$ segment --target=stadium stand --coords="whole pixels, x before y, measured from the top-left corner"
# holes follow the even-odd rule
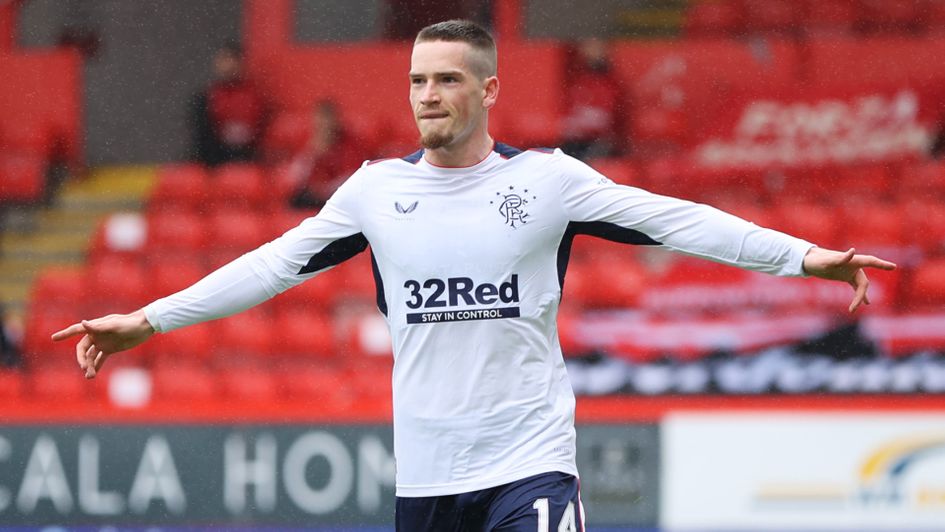
[[[927,158],[922,145],[945,85],[943,70],[928,67],[945,53],[945,41],[934,21],[945,12],[937,3],[877,2],[767,0],[756,2],[694,2],[685,14],[681,39],[655,42],[620,41],[613,48],[615,70],[628,88],[628,134],[635,150],[627,157],[590,160],[591,165],[617,182],[713,204],[753,221],[831,247],[851,246],[900,260],[903,272],[875,279],[873,307],[864,312],[860,334],[878,345],[883,356],[903,357],[921,349],[942,349],[920,326],[896,328],[917,316],[939,328],[944,319],[935,313],[945,301],[945,163]],[[70,398],[81,394],[60,372],[63,348],[48,341],[48,333],[76,319],[70,305],[81,300],[84,314],[127,309],[188,285],[213,268],[280,234],[315,212],[287,209],[285,199],[291,186],[285,162],[310,136],[310,106],[326,97],[338,103],[351,127],[365,140],[365,158],[402,155],[414,150],[415,134],[402,100],[409,44],[373,42],[330,47],[273,43],[271,35],[246,51],[277,114],[263,141],[264,164],[228,164],[212,170],[189,163],[162,164],[153,174],[153,188],[141,196],[142,244],[117,248],[108,237],[108,219],[100,220],[87,258],[79,267],[46,269],[34,282],[26,319],[27,380],[5,371],[11,396],[27,389]],[[718,354],[753,355],[766,348],[810,342],[845,324],[846,287],[816,287],[798,280],[772,280],[725,267],[657,252],[577,239],[566,276],[561,340],[577,369],[589,352],[637,364],[654,362],[697,363]],[[131,357],[152,372],[155,400],[224,398],[251,401],[314,398],[344,403],[358,397],[377,398],[389,393],[389,369],[375,353],[375,325],[363,317],[376,298],[369,254],[364,254],[246,314],[158,337]],[[503,42],[499,68],[504,88],[493,120],[499,140],[520,145],[557,144],[565,78],[563,43],[547,41]],[[19,158],[0,157],[4,196],[27,198],[43,193],[35,178],[50,152],[50,136],[67,132],[65,144],[78,147],[78,110],[71,108],[48,115],[69,123],[34,122],[11,133],[7,124],[25,122],[20,112],[0,110],[0,147],[15,147]],[[846,152],[823,155],[811,150],[819,143],[845,146]],[[48,70],[71,60],[68,54],[46,57]],[[34,96],[37,102],[53,102],[64,88]],[[641,392],[629,379],[614,390]],[[0,64],[7,70],[16,62],[3,55]],[[874,151],[855,152],[856,144],[870,145]],[[729,149],[716,159],[704,154]],[[67,83],[80,84],[77,72]]]

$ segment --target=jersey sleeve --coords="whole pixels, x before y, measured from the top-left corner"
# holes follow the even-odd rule
[[[761,227],[735,216],[706,205],[651,193],[641,189],[616,184],[587,165],[558,151],[555,155],[561,172],[563,209],[575,227],[587,229],[583,232],[623,242],[661,245],[679,252],[746,269],[784,276],[803,276],[803,258],[813,244],[780,232]]]
[[[352,257],[367,248],[367,241],[361,232],[358,212],[361,177],[358,171],[340,187],[316,216],[305,219],[301,224],[272,241],[232,261],[186,289],[147,305],[144,309],[147,319],[157,332],[167,332],[184,326],[229,316],[261,303],[290,288]]]

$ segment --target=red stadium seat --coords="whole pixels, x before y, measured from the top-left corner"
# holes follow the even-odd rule
[[[353,401],[354,392],[349,381],[348,372],[340,366],[318,362],[313,362],[289,367],[279,368],[274,372],[279,390],[283,392],[289,399],[310,401],[314,404],[320,405],[324,402],[336,401],[342,403]]]
[[[562,300],[576,308],[583,309],[588,306],[587,300],[591,285],[595,283],[590,265],[592,261],[584,258],[573,252],[567,268],[564,279],[562,296]],[[582,239],[586,241],[590,239]]]
[[[5,201],[20,202],[35,202],[42,199],[45,188],[45,180],[46,164],[45,160],[37,156],[5,154],[0,157],[0,203]]]
[[[687,199],[692,197],[682,184],[683,177],[688,170],[684,162],[675,157],[664,157],[647,161],[644,166],[645,179],[650,191],[655,193],[674,196]]]
[[[357,141],[365,160],[375,157],[379,143],[382,141],[386,132],[379,127],[378,118],[367,112],[360,112],[356,109],[346,109],[342,114],[342,122],[345,126],[347,130]],[[416,143],[418,135],[414,126],[412,137],[413,142]],[[407,122],[414,122],[408,118]]]
[[[14,124],[8,124],[0,129],[0,152],[46,160],[52,156],[55,146],[55,138],[51,128],[43,122],[18,122]]]
[[[596,159],[589,162],[590,166],[616,183],[624,185],[642,187],[644,186],[642,175],[631,159],[627,158],[607,158],[605,159]]]
[[[82,269],[70,267],[50,267],[41,271],[34,281],[30,297],[33,306],[60,305],[64,306],[83,301],[87,295],[86,282],[86,277]]]
[[[273,352],[275,335],[271,318],[254,309],[247,311],[216,321],[211,324],[214,330],[214,358],[221,364],[227,367],[236,366],[262,358],[268,358]]]
[[[684,23],[684,30],[687,37],[728,37],[735,36],[740,33],[743,27],[743,14],[737,2],[728,0],[709,0],[695,3],[686,11]]]
[[[38,399],[54,400],[58,402],[65,401],[82,401],[90,399],[92,387],[98,385],[87,382],[81,369],[75,363],[67,366],[49,366],[31,371],[29,375],[29,392],[31,397]]]
[[[353,364],[349,366],[347,386],[351,386],[359,399],[378,400],[389,400],[392,395],[392,365],[389,360],[376,363],[363,363]]]
[[[581,355],[584,354],[585,347],[579,340],[577,332],[577,323],[579,315],[575,306],[563,303],[559,310],[557,318],[557,327],[559,342],[562,352],[565,357]]]
[[[179,400],[192,401],[213,400],[220,396],[220,382],[217,374],[202,366],[187,363],[174,365],[163,365],[155,367],[152,373],[155,400]]]
[[[855,247],[860,252],[887,256],[894,260],[902,260],[895,256],[909,244],[906,234],[906,219],[899,205],[873,201],[869,202],[855,202],[842,206],[839,218],[844,221],[840,226],[839,236],[841,248]]]
[[[212,268],[217,268],[254,249],[277,236],[270,230],[266,216],[255,211],[221,210],[213,213],[209,218],[209,239],[207,243],[207,254]]]
[[[261,402],[268,402],[276,399],[278,394],[278,385],[276,380],[268,371],[253,367],[233,367],[217,374],[221,382],[222,391],[225,396],[237,400],[250,401],[257,404]]]
[[[922,24],[921,3],[914,0],[860,0],[859,20],[857,25],[860,30],[869,33],[898,33],[915,32]]]
[[[583,288],[583,303],[590,308],[625,308],[634,306],[649,280],[649,273],[628,254],[614,253],[608,257],[597,257],[586,266],[590,280]],[[608,278],[607,282],[600,281]]]
[[[147,353],[149,360],[153,366],[174,366],[182,364],[203,364],[212,358],[216,338],[214,323],[203,323],[174,330],[170,332],[156,335],[143,345]]]
[[[908,233],[909,239],[919,245],[927,255],[940,255],[945,253],[945,203],[938,199],[920,197],[909,201],[903,201],[900,205],[906,225],[909,229]]]
[[[392,344],[389,326],[387,322],[379,312],[363,312],[354,320],[352,346],[357,354],[372,360],[379,360],[388,361],[392,356]]]
[[[279,212],[290,204],[290,199],[299,186],[299,171],[296,164],[290,161],[273,164],[267,171],[269,178],[269,193],[273,196],[271,200],[276,208],[276,212]]]
[[[752,0],[744,3],[745,9],[745,30],[750,33],[768,33],[791,34],[799,30],[800,10],[796,1],[788,0]]]
[[[73,308],[71,303],[54,303],[47,305],[31,305],[26,320],[23,342],[23,352],[25,360],[29,366],[43,367],[52,365],[77,367],[77,362],[75,357],[74,344],[67,341],[61,343],[52,341],[50,335],[75,323],[82,317],[79,310]]]
[[[808,202],[785,202],[773,208],[775,219],[772,228],[776,229],[809,241],[823,247],[834,247],[838,241],[838,233],[839,215],[836,210],[820,204]]]
[[[210,237],[209,227],[202,217],[197,215],[195,211],[187,211],[170,210],[151,213],[148,218],[147,242],[146,246],[149,254],[153,255],[172,256],[189,255],[205,252],[204,245]]]
[[[856,0],[806,0],[802,9],[803,18],[802,25],[806,32],[818,36],[845,35],[851,34],[858,19],[858,12]]]
[[[928,160],[905,166],[901,170],[897,184],[896,189],[904,200],[916,199],[916,197],[936,198],[940,201],[945,200],[945,161],[939,160]]]
[[[303,282],[287,290],[274,299],[279,312],[289,312],[317,310],[324,311],[333,307],[337,301],[339,297],[344,297],[344,273],[336,268],[325,272],[321,273],[314,278]]]
[[[263,211],[269,211],[277,198],[271,192],[261,168],[255,165],[242,163],[231,163],[219,167],[213,172],[212,179],[213,193],[209,202],[218,209],[230,210],[235,209],[249,209]]]
[[[869,198],[885,198],[890,193],[892,178],[892,169],[882,164],[874,164],[870,165],[857,165],[839,169],[836,185],[847,194],[854,194]]]
[[[106,256],[89,265],[87,272],[88,305],[92,314],[115,312],[129,312],[149,302],[147,297],[151,294],[148,286],[149,282],[144,269],[140,263],[117,256]]]
[[[927,31],[934,36],[939,36],[945,33],[945,2],[936,1],[932,0],[925,3],[925,12],[922,20]]]
[[[732,198],[726,201],[710,202],[711,205],[715,207],[753,223],[761,227],[773,228],[778,221],[771,209],[761,204],[757,198],[753,198],[750,194],[742,195],[733,195],[727,197]]]
[[[200,259],[196,257],[165,257],[157,254],[148,260],[147,273],[149,281],[149,299],[155,299],[169,295],[188,287],[201,279],[209,272]]]
[[[147,220],[138,213],[115,213],[102,220],[97,226],[90,243],[88,255],[92,257],[100,257],[106,255],[119,255],[127,259],[139,260],[147,241]]]
[[[270,223],[270,232],[274,238],[299,225],[304,220],[317,214],[316,210],[297,210],[283,209],[275,212],[269,217]]]
[[[14,369],[0,369],[0,400],[9,403],[9,401],[18,401],[20,397],[26,394],[27,380],[22,371]]]
[[[634,150],[648,156],[659,156],[677,151],[689,134],[689,120],[686,110],[681,107],[659,105],[641,101],[636,111],[631,118],[630,131],[630,140],[634,146]]]
[[[782,197],[797,201],[812,202],[822,202],[829,201],[836,197],[836,190],[840,187],[844,176],[853,171],[842,167],[823,166],[814,168],[800,168],[788,169],[782,174],[783,181],[777,183],[772,186],[772,192]],[[867,199],[873,197],[868,190],[862,195],[855,190],[849,191],[849,195],[856,195],[859,199],[866,195]],[[855,174],[847,179],[855,180]]]
[[[920,263],[913,273],[906,292],[907,293],[906,306],[913,308],[941,309],[945,302],[945,258],[937,258]]]
[[[157,183],[149,199],[149,210],[153,211],[159,209],[191,210],[195,212],[206,208],[206,202],[210,194],[209,175],[207,169],[197,164],[181,164],[179,165],[166,165],[159,168],[156,177]]]
[[[337,355],[334,336],[334,330],[329,316],[320,312],[306,311],[302,309],[280,312],[271,323],[273,331],[273,352],[279,356],[298,358],[321,359],[332,358]]]
[[[312,125],[312,119],[308,113],[294,112],[283,112],[278,114],[267,130],[263,140],[262,147],[265,159],[271,163],[284,161],[301,152],[311,135]]]
[[[343,263],[336,268],[342,277],[342,284],[338,289],[345,299],[356,298],[375,302],[377,295],[373,270],[371,262],[370,249]]]

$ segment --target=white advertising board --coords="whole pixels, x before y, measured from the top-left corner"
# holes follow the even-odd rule
[[[667,530],[846,530],[945,531],[945,414],[875,413],[715,413],[677,413],[666,416],[662,429],[662,484],[660,521]]]

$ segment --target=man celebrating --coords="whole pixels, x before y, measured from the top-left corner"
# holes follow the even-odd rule
[[[555,323],[572,239],[582,233],[630,244],[660,246],[744,268],[781,275],[809,275],[851,283],[855,292],[850,312],[868,301],[865,267],[893,269],[896,265],[873,257],[826,250],[787,235],[759,227],[713,208],[618,185],[559,150],[522,151],[494,141],[488,133],[488,113],[499,95],[495,42],[485,30],[467,21],[449,21],[426,27],[417,36],[411,59],[410,100],[424,149],[406,157],[366,163],[343,184],[319,213],[277,239],[219,269],[191,287],[131,313],[83,321],[53,335],[56,340],[82,334],[75,353],[87,377],[94,377],[108,356],[139,344],[153,334],[236,313],[262,302],[371,247],[380,309],[388,321],[394,346],[394,450],[397,462],[397,530],[402,531],[584,531],[575,462],[574,397],[563,364]]]

